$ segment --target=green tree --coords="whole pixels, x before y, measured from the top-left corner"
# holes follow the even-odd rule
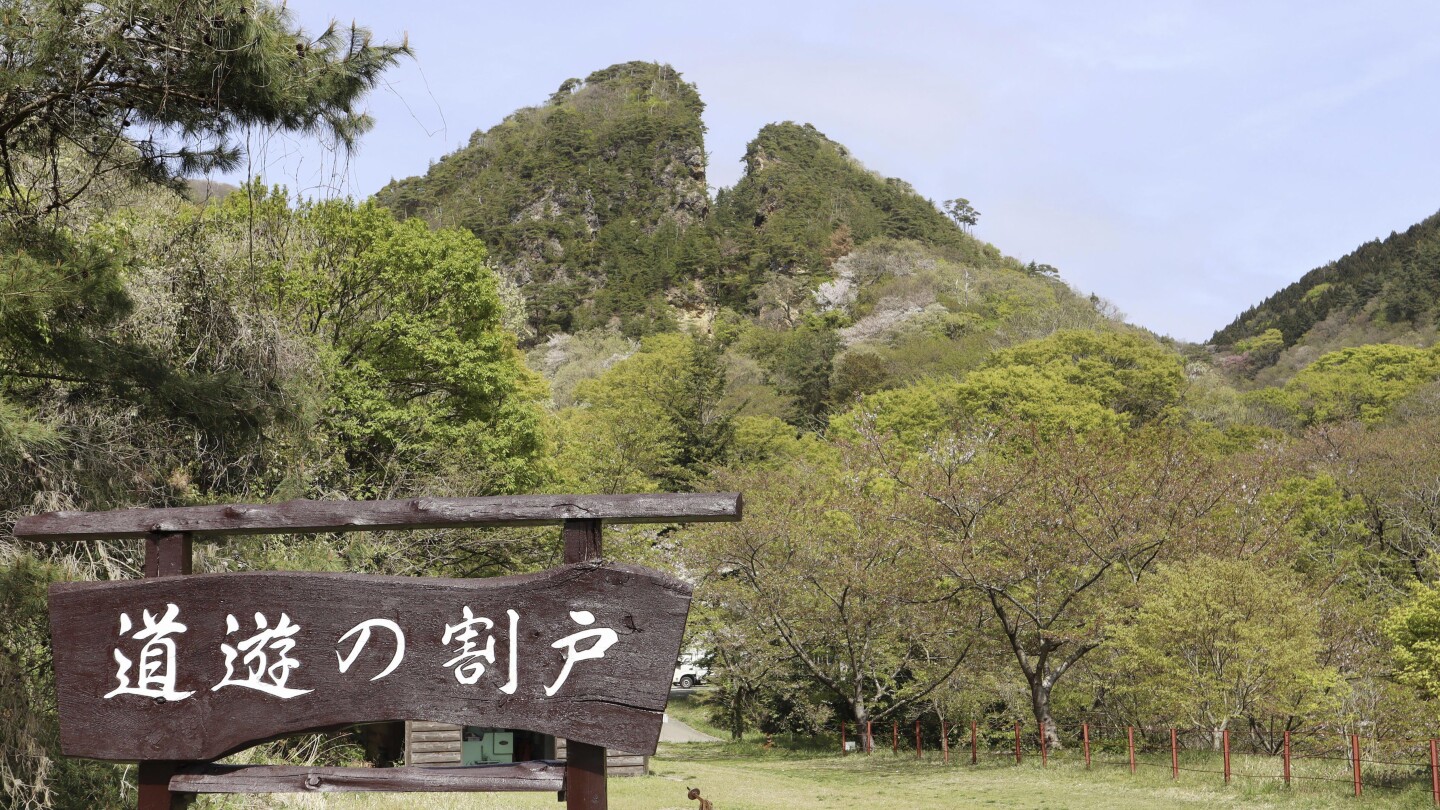
[[[1126,704],[1142,714],[1131,721],[1186,719],[1191,726],[1212,731],[1218,748],[1221,732],[1238,720],[1264,745],[1275,742],[1267,733],[1277,718],[1281,728],[1294,730],[1303,722],[1323,719],[1340,706],[1341,673],[1325,663],[1317,606],[1299,577],[1251,559],[1228,559],[1202,556],[1162,566],[1140,586],[1134,614],[1118,625],[1107,642],[1109,664],[1103,667],[1111,684],[1106,699]]]
[[[1392,610],[1383,625],[1383,631],[1393,647],[1392,652],[1395,664],[1395,678],[1431,698],[1440,695],[1440,585],[1415,583],[1408,600]]]
[[[242,155],[235,134],[253,126],[328,136],[347,148],[370,126],[370,119],[357,109],[360,101],[397,59],[409,53],[407,44],[374,44],[368,31],[353,24],[344,32],[334,23],[314,38],[298,28],[284,6],[244,0],[154,0],[126,3],[74,3],[63,0],[6,0],[0,4],[0,154],[6,193],[0,207],[7,219],[40,217],[70,205],[98,178],[115,172],[149,181],[173,182],[190,173],[234,168]]]
[[[706,472],[727,459],[734,437],[733,412],[721,404],[726,379],[718,345],[706,338],[669,333],[647,338],[640,351],[614,365],[604,373],[574,386],[575,405],[560,412],[562,452],[561,465],[575,485],[590,491],[637,491],[691,489]]]
[[[243,235],[254,221],[266,223],[250,254],[237,257],[244,269],[253,266],[258,290],[269,307],[317,346],[328,384],[320,423],[331,451],[327,486],[344,486],[353,497],[375,497],[407,489],[416,470],[428,470],[433,482],[449,474],[449,487],[473,493],[532,491],[548,478],[547,444],[539,402],[546,396],[543,381],[527,369],[504,322],[495,275],[487,266],[485,246],[469,233],[456,229],[431,230],[422,220],[400,221],[373,202],[325,201],[291,206],[286,194],[253,188],[230,196],[211,217]]]
[[[991,424],[1022,423],[1039,429],[1045,436],[1161,423],[1176,412],[1186,383],[1180,357],[1135,333],[1066,330],[992,354],[981,367],[958,380],[931,380],[913,386],[870,395],[849,412],[832,420],[839,436],[852,435],[860,423],[873,419],[873,428],[916,446],[960,423],[985,422]]]
[[[866,475],[863,464],[829,465],[798,461],[782,468],[722,474],[715,479],[717,486],[745,491],[751,505],[743,522],[694,528],[682,544],[690,568],[704,576],[698,597],[725,618],[724,625],[746,637],[746,647],[759,648],[778,642],[807,677],[842,705],[860,731],[869,723],[901,714],[947,681],[967,658],[981,614],[976,604],[945,598],[948,590],[937,575],[932,556],[897,519],[898,494],[889,482]]]
[[[1305,424],[1356,419],[1373,424],[1386,417],[1400,400],[1440,376],[1440,351],[1389,344],[1374,344],[1343,349],[1323,355],[1298,373],[1283,387],[1281,400]]]
[[[794,425],[813,430],[824,424],[830,403],[830,388],[834,360],[840,348],[840,341],[834,329],[820,319],[809,316],[792,329],[753,328],[741,340],[741,350],[758,360],[765,369],[768,381],[783,395],[789,397],[791,403],[786,418]]]
[[[1176,430],[1151,429],[1126,433],[1116,430],[1042,437],[1032,429],[997,430],[982,423],[956,426],[919,449],[862,423],[857,431],[871,462],[913,500],[898,514],[933,538],[930,552],[956,590],[983,599],[1026,684],[1034,718],[1052,745],[1059,747],[1051,699],[1057,684],[1103,642],[1116,612],[1116,595],[1135,585],[1167,555],[1191,552],[1214,537],[1234,536],[1216,526],[1230,482]]]
[[[1121,415],[1131,425],[1149,424],[1164,418],[1179,401],[1184,383],[1183,366],[1179,356],[1140,333],[1126,331],[1064,330],[1049,336],[998,352],[987,361],[986,368],[995,369],[1017,366],[1032,368],[1074,391],[1072,399],[1100,404]],[[999,407],[1001,393],[990,396],[978,394],[975,398],[995,410]]]
[[[1260,334],[1237,341],[1233,347],[1235,351],[1244,355],[1247,368],[1253,373],[1259,369],[1273,365],[1285,347],[1284,337],[1280,330],[1271,328]]]
[[[957,225],[968,232],[972,228],[977,224],[980,214],[972,205],[968,199],[957,198],[944,201],[943,206],[945,213],[953,219]]]

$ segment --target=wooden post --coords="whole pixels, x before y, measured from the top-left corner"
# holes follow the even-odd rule
[[[978,735],[977,722],[972,719],[971,728],[972,733],[971,735],[972,765],[978,764]]]
[[[568,739],[566,765],[565,798],[567,810],[608,810],[608,794],[606,770],[606,748]],[[561,528],[565,563],[576,563],[603,558],[601,521],[597,519],[565,520]]]
[[[873,725],[872,721],[867,720],[866,726],[864,746],[866,755],[873,753],[873,747],[872,743],[873,735]]]
[[[847,740],[846,737],[846,724],[843,718],[840,722],[840,751],[843,756],[847,754],[846,745]]]
[[[1176,728],[1171,727],[1170,731],[1172,762],[1172,780],[1178,780],[1178,749]]]
[[[1291,757],[1290,730],[1285,730],[1283,740],[1283,772],[1284,784],[1288,787],[1291,783]]]
[[[1136,761],[1134,743],[1134,731],[1133,726],[1127,726],[1128,751],[1129,757],[1129,763],[1132,774],[1136,773]]]
[[[946,722],[942,716],[940,721],[941,735],[941,743],[943,755],[943,763],[947,765],[949,764],[948,731]]]
[[[917,717],[915,724],[915,731],[916,753],[917,759],[922,758],[921,733],[921,720]]]
[[[1022,759],[1021,738],[1021,723],[1016,720],[1014,727],[1015,749],[1015,756],[1017,765],[1021,764]]]
[[[1091,765],[1090,738],[1089,739],[1088,722],[1082,725],[1082,735],[1085,766],[1088,770]]]
[[[898,755],[898,721],[892,721],[892,754]]]
[[[145,539],[144,578],[188,575],[192,573],[192,537],[184,532],[150,536]],[[171,793],[169,783],[179,763],[168,761],[140,761],[138,769],[138,810],[181,810],[188,805],[193,794]]]
[[[145,578],[187,575],[192,574],[192,537],[185,533],[170,534],[147,537],[145,541]]]
[[[188,805],[187,795],[170,793],[169,783],[176,770],[176,763],[167,761],[140,761],[138,769],[138,810],[181,810]]]
[[[1042,767],[1048,767],[1048,753],[1047,736],[1042,722],[1039,727],[1039,745],[1042,758]]]
[[[1222,729],[1223,765],[1224,781],[1227,786],[1230,782],[1231,776],[1230,737],[1229,729]]]
[[[1359,738],[1358,734],[1351,734],[1351,755],[1353,770],[1353,776],[1354,794],[1357,798],[1362,795],[1362,779]]]
[[[1437,740],[1433,738],[1429,739],[1430,763],[1430,768],[1432,780],[1432,799],[1435,805],[1440,805],[1440,751],[1437,751]]]

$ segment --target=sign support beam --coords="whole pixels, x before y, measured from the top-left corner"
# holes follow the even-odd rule
[[[169,761],[141,761],[138,766],[138,810],[183,810],[190,804],[194,794],[170,792],[170,781],[180,763]],[[187,575],[193,572],[192,537],[187,533],[173,533],[149,537],[145,539],[144,578]]]
[[[608,810],[608,795],[606,768],[606,748],[568,739],[567,749],[565,802],[568,810]],[[575,563],[601,559],[603,555],[601,520],[596,519],[565,520],[561,529],[565,563]]]

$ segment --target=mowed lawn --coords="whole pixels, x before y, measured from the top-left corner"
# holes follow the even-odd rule
[[[1125,767],[1107,767],[1087,772],[1077,763],[1006,765],[999,762],[943,765],[936,757],[917,762],[912,755],[896,757],[887,751],[871,756],[802,756],[721,744],[665,745],[652,761],[653,776],[611,779],[610,806],[619,810],[667,810],[699,807],[685,798],[687,787],[697,787],[721,810],[798,810],[802,808],[913,808],[923,810],[950,808],[1165,808],[1236,807],[1259,808],[1417,808],[1433,806],[1427,789],[1415,783],[1404,789],[1373,789],[1357,801],[1344,784],[1314,783],[1287,790],[1275,780],[1239,779],[1230,788],[1208,774],[1182,774],[1179,783],[1169,780],[1168,760],[1132,776]],[[299,805],[350,810],[455,810],[474,808],[557,808],[555,794],[434,795],[391,796],[364,794],[301,797]]]

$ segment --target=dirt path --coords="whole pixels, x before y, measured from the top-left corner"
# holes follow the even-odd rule
[[[664,717],[660,737],[661,742],[679,743],[694,742],[721,742],[718,738],[699,731],[675,718],[667,713]]]

